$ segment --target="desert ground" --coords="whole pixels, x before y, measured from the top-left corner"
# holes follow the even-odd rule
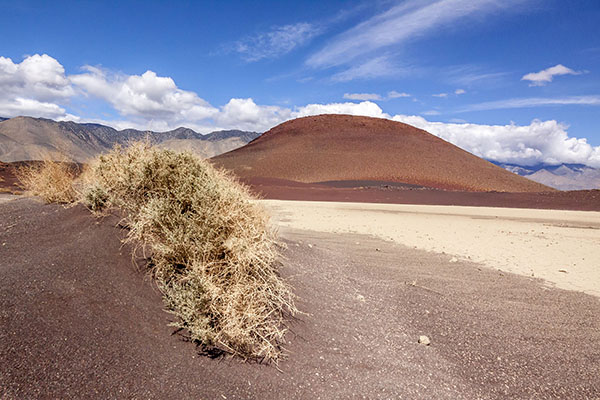
[[[459,399],[548,398],[592,399],[600,396],[600,319],[599,298],[579,291],[554,288],[538,278],[509,273],[473,260],[490,251],[473,244],[467,253],[440,248],[455,230],[457,241],[468,247],[463,226],[475,223],[471,236],[493,231],[497,246],[508,246],[510,235],[500,231],[512,229],[515,243],[526,239],[559,247],[548,258],[556,258],[561,249],[574,252],[555,240],[579,237],[597,239],[597,213],[551,213],[475,210],[456,208],[432,211],[426,207],[406,207],[403,214],[380,205],[359,206],[367,211],[363,223],[351,224],[357,205],[263,202],[273,211],[283,244],[281,275],[293,284],[301,314],[291,321],[286,339],[286,358],[275,365],[258,364],[227,357],[213,359],[205,355],[181,333],[167,325],[174,317],[164,311],[160,294],[142,266],[133,264],[129,246],[123,246],[117,217],[96,220],[81,206],[44,205],[37,199],[5,196],[0,206],[0,360],[0,398],[218,398],[235,399],[422,398]],[[571,267],[557,276],[574,286],[586,272]],[[524,268],[526,255],[519,253],[514,262],[515,268]],[[449,226],[433,238],[430,233],[440,224]],[[420,335],[429,336],[430,346],[417,343]],[[400,232],[416,237],[402,245]],[[424,229],[413,235],[410,230],[422,225]],[[536,231],[525,235],[525,225]],[[325,224],[338,232],[325,232]]]
[[[262,204],[270,210],[277,225],[317,232],[363,234],[394,242],[413,248],[443,254],[451,261],[466,260],[478,263],[485,267],[542,279],[549,285],[600,296],[600,212],[560,210],[544,210],[509,208],[357,203],[262,200]]]

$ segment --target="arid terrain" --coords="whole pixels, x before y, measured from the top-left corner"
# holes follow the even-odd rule
[[[3,398],[242,398],[246,399],[317,398],[446,398],[450,399],[551,398],[593,399],[599,396],[600,350],[594,344],[600,341],[599,298],[579,292],[550,288],[537,278],[519,276],[462,259],[452,262],[450,255],[424,251],[367,235],[319,232],[294,228],[294,218],[286,222],[286,213],[278,212],[280,235],[286,246],[281,259],[283,276],[293,284],[302,314],[292,321],[287,337],[287,358],[276,366],[242,362],[237,359],[212,359],[198,353],[198,349],[166,324],[174,317],[164,311],[160,296],[149,277],[132,263],[130,248],[122,246],[116,217],[98,221],[82,208],[40,204],[38,200],[18,198],[0,204],[0,283],[0,335],[0,386]],[[429,336],[430,346],[417,343],[420,335]]]
[[[416,185],[411,185],[394,182],[388,182],[365,180],[323,182],[309,184],[293,181],[269,178],[244,178],[240,180],[250,187],[257,196],[268,199],[291,200],[402,204],[443,205],[476,206],[564,210],[600,211],[600,190],[555,191],[547,192],[477,192],[457,190],[444,190]]]
[[[56,159],[62,161],[87,162],[95,156],[108,150],[116,144],[126,144],[131,141],[147,139],[164,147],[178,151],[185,149],[201,157],[211,157],[244,145],[259,135],[255,133],[236,130],[218,131],[207,134],[201,134],[190,129],[181,127],[167,132],[142,131],[133,129],[118,130],[105,125],[89,123],[78,123],[70,121],[56,121],[48,119],[19,116],[14,118],[0,120],[0,162],[11,162],[29,160]]]
[[[297,400],[600,400],[600,0],[560,1],[527,0],[161,1],[19,1],[1,1],[0,46],[0,400]]]
[[[63,206],[20,195],[14,169],[28,163],[0,163],[0,379],[0,398],[83,398],[368,399],[410,398],[427,399],[502,399],[509,398],[600,399],[600,290],[600,190],[560,192],[521,178],[408,125],[367,118],[327,116],[325,127],[350,127],[336,131],[325,142],[307,137],[306,124],[314,128],[315,117],[284,123],[248,145],[211,161],[234,171],[260,199],[280,237],[280,276],[292,285],[300,313],[288,319],[284,358],[275,363],[246,362],[241,358],[207,353],[188,337],[189,332],[168,325],[178,320],[166,307],[156,282],[149,274],[149,262],[122,241],[126,234],[119,214],[96,219],[82,204]],[[365,148],[366,124],[384,138],[390,126],[405,138],[397,147],[429,145],[441,164],[425,158],[410,151],[384,153],[384,140],[371,140],[374,147]],[[341,135],[357,130],[352,147],[365,149],[365,157],[356,167],[351,164],[360,151],[334,152]],[[326,158],[343,167],[332,169]],[[375,153],[387,154],[380,163]],[[305,156],[311,152],[315,154],[306,164]]]
[[[548,285],[583,292],[600,297],[600,255],[597,248],[600,243],[600,212],[542,210],[507,208],[350,203],[262,200],[262,204],[270,210],[278,225],[317,232],[363,234],[394,242],[409,247],[446,255],[449,260],[456,262],[460,259],[478,263],[488,268],[544,279]]]

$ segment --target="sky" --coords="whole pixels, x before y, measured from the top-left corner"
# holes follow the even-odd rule
[[[324,113],[343,113],[392,119],[422,128],[479,156],[495,161],[525,165],[575,163],[600,168],[600,0],[458,0],[254,1],[0,1],[0,117],[12,117],[20,115],[106,124],[119,129],[132,128],[162,131],[184,126],[206,133],[221,129],[264,131],[291,118]]]

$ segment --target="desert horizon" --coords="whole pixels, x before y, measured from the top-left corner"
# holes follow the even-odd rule
[[[277,168],[267,168],[272,177],[255,176],[250,159],[227,154],[246,174],[211,173],[213,160],[205,161],[188,151],[181,153],[142,141],[110,150],[84,166],[52,160],[3,164],[0,198],[2,265],[7,273],[6,293],[0,300],[6,310],[17,307],[25,311],[19,319],[5,322],[12,349],[3,359],[12,364],[28,363],[19,349],[33,351],[39,344],[18,326],[56,331],[44,341],[55,347],[61,339],[98,360],[117,360],[109,370],[127,370],[140,361],[146,366],[122,382],[111,374],[90,384],[98,394],[109,395],[116,387],[125,397],[163,393],[158,387],[139,384],[156,378],[152,365],[175,358],[188,372],[164,377],[181,391],[176,398],[199,392],[214,396],[293,396],[353,396],[386,373],[394,392],[446,397],[565,396],[584,380],[580,395],[592,393],[596,364],[571,329],[578,328],[595,341],[600,307],[598,245],[600,238],[600,190],[561,192],[539,185],[540,192],[515,192],[448,190],[444,179],[440,188],[421,185],[418,177],[410,183],[372,180],[367,168],[364,176],[311,183],[276,178]],[[37,385],[56,381],[57,387],[45,386],[44,393],[82,394],[69,388],[80,380],[71,352],[39,352],[39,368],[21,375],[10,372],[13,393],[29,393],[29,375],[35,371]],[[263,268],[274,264],[271,290],[282,291],[273,305],[252,305],[262,289],[239,280],[251,279],[243,269],[253,268],[257,258],[267,257]],[[214,279],[212,299],[202,300],[207,290],[172,282]],[[41,284],[36,302],[21,300],[30,275]],[[248,302],[242,314],[211,310],[223,301]],[[230,272],[213,278],[213,267],[197,267],[195,251]],[[261,212],[268,216],[268,229],[277,232],[275,253],[261,229]],[[94,332],[65,332],[63,326],[77,326],[82,318],[95,321]],[[512,349],[541,357],[537,363],[516,365]],[[243,321],[249,313],[259,319],[263,332],[257,336]],[[581,365],[582,357],[590,360],[585,369],[576,368],[566,375],[560,368],[566,362]],[[516,378],[531,370],[544,371],[545,378],[531,381]],[[98,286],[99,267],[109,265],[111,277]],[[221,284],[246,294],[222,297]],[[242,224],[248,224],[238,233],[214,234]],[[58,381],[48,377],[48,364],[61,373]],[[549,338],[562,344],[548,353],[545,343]],[[220,376],[208,379],[204,371],[213,371],[219,364]],[[246,183],[239,195],[228,181]],[[506,374],[498,381],[488,380],[502,367]],[[416,367],[434,370],[425,377],[414,373]],[[434,379],[449,383],[424,390]],[[189,265],[190,273],[177,278],[182,265]],[[53,316],[55,322],[44,323],[40,313]],[[501,176],[511,173],[494,166],[491,170]],[[83,304],[84,315],[77,312],[70,304]],[[481,338],[475,343],[462,344],[466,337]],[[411,362],[397,360],[397,353],[410,357]],[[241,268],[239,277],[229,278],[234,268]],[[266,149],[258,160],[273,159]],[[180,252],[176,266],[172,267],[174,252]],[[135,308],[121,308],[123,298]],[[359,374],[366,364],[373,374]],[[123,334],[130,337],[128,345],[122,343]],[[189,384],[202,378],[204,385]],[[245,254],[259,250],[263,256]],[[499,382],[518,382],[507,387]]]
[[[0,399],[600,399],[600,113],[600,38],[597,34],[600,6],[590,1],[484,0],[439,0],[259,2],[67,2],[53,3],[27,0],[4,3],[0,60]]]

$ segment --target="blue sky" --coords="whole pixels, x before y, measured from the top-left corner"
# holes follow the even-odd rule
[[[106,123],[119,128],[130,127],[161,130],[184,125],[203,132],[234,128],[262,131],[293,117],[328,112],[348,113],[388,118],[416,125],[487,159],[524,164],[574,162],[600,167],[600,3],[596,0],[443,0],[373,1],[212,1],[66,2],[0,1],[3,17],[0,33],[0,116],[26,115]]]

